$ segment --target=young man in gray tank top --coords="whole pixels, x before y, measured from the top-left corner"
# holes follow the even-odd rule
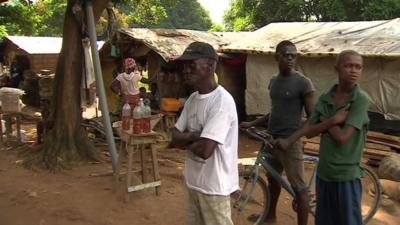
[[[240,124],[240,128],[247,128],[252,126],[267,125],[269,133],[276,138],[274,156],[269,162],[280,174],[284,169],[291,186],[296,190],[297,210],[297,217],[298,225],[306,225],[308,218],[308,198],[307,185],[305,181],[304,174],[302,142],[299,140],[289,145],[285,138],[290,136],[300,128],[303,112],[304,110],[308,119],[312,110],[314,89],[312,81],[294,69],[297,56],[297,50],[294,44],[289,41],[282,41],[277,45],[275,57],[278,63],[279,73],[270,80],[268,87],[271,100],[271,112],[265,116],[250,122],[244,122]],[[266,220],[271,222],[276,220],[276,207],[281,189],[280,184],[273,179],[268,178],[270,195],[271,195],[271,205]]]

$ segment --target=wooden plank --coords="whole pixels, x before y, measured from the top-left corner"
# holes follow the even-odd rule
[[[385,157],[381,155],[379,155],[369,154],[368,152],[364,152],[363,157],[364,158],[366,158],[380,161],[381,160]]]
[[[161,185],[161,181],[156,181],[154,182],[153,182],[142,184],[137,185],[129,186],[127,191],[130,192],[132,192],[140,190],[147,188],[156,187]]]
[[[317,137],[309,138],[304,138],[303,141],[305,143],[318,143],[319,145],[320,141],[320,137],[318,135]]]
[[[369,138],[385,140],[390,142],[399,144],[400,146],[400,137],[389,135],[384,134],[379,132],[368,131],[367,136]]]
[[[320,145],[315,143],[311,143],[309,142],[305,144],[304,147],[306,149],[317,151],[319,151],[319,149]]]
[[[383,156],[377,155],[371,155],[367,153],[363,155],[363,158],[371,159],[373,160],[377,160],[379,161],[383,159]],[[314,149],[309,149],[305,148],[304,151],[305,154],[313,155],[314,156],[318,156],[319,154],[319,152]]]
[[[384,144],[371,143],[367,142],[366,144],[365,142],[365,147],[369,149],[375,149],[383,151],[391,151],[391,147],[390,146],[382,145]]]
[[[389,143],[373,139],[369,139],[366,141],[378,144],[380,144],[392,147],[398,149],[400,149],[400,145]]]
[[[393,154],[398,154],[387,151],[383,151],[375,149],[364,148],[363,154],[363,158],[364,157],[376,160],[380,160],[384,158]],[[304,152],[308,154],[317,155],[319,154],[319,144],[311,143],[310,144],[309,142],[304,145]]]
[[[390,156],[391,155],[396,154],[398,153],[387,152],[385,151],[381,151],[373,149],[364,149],[364,154],[373,155],[384,157]]]
[[[318,156],[319,154],[319,153],[309,149],[304,149],[304,153],[315,156]]]
[[[250,157],[246,158],[239,158],[238,160],[238,164],[245,165],[254,165],[256,160],[256,157]]]
[[[377,143],[375,143],[380,141],[378,140],[371,140],[376,142],[374,143],[367,142],[369,141],[369,138],[365,144],[365,147],[371,149],[375,149],[385,151],[390,151],[391,149],[390,143],[383,142]],[[320,138],[318,137],[313,137],[315,138],[305,139],[302,141],[305,143],[309,143],[320,144]]]
[[[111,169],[111,171],[100,172],[90,173],[89,176],[94,177],[109,176],[114,174],[114,173]],[[141,171],[142,170],[134,169],[136,170],[132,170],[131,173],[137,173]],[[128,172],[124,171],[122,171],[118,173],[120,174],[118,175],[124,175]]]

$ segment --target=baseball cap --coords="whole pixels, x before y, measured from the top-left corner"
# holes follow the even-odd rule
[[[218,57],[214,49],[210,44],[202,42],[193,42],[187,47],[183,53],[177,60],[193,60],[203,58],[218,60]]]

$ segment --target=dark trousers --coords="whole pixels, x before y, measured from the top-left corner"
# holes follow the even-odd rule
[[[315,221],[315,225],[362,225],[361,204],[361,200],[362,188],[360,179],[342,182],[337,182],[325,181],[317,178],[316,183],[317,203]]]

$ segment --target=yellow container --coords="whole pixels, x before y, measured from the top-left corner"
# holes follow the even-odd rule
[[[176,112],[178,111],[180,107],[180,103],[178,99],[174,98],[161,98],[161,108],[163,111],[170,112]]]

